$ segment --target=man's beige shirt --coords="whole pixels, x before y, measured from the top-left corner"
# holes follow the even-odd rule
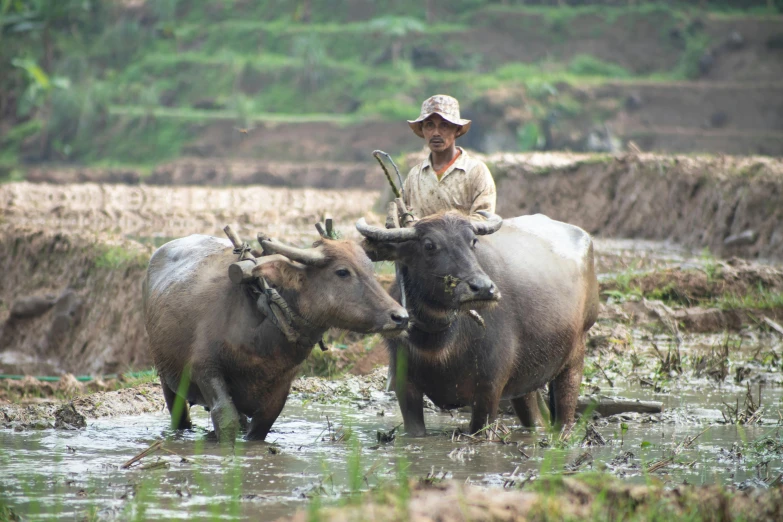
[[[484,220],[482,216],[476,213],[480,210],[494,213],[496,204],[496,187],[488,167],[480,160],[470,157],[465,150],[461,149],[461,155],[438,180],[434,170],[430,163],[430,156],[410,171],[404,185],[406,205],[416,217],[420,218],[440,212],[455,209],[469,216],[473,219]]]

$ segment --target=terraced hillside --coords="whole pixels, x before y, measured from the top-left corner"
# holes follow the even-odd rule
[[[477,122],[464,144],[484,152],[547,149],[618,150],[632,141],[643,150],[783,155],[783,23],[780,2],[701,2],[698,9],[690,2],[646,3],[599,1],[576,7],[556,2],[532,2],[354,0],[338,3],[313,0],[295,2],[230,0],[81,2],[63,0],[47,11],[10,4],[1,15],[0,67],[4,70],[0,100],[0,176],[23,178],[30,164],[129,165],[145,176],[161,161],[184,157],[218,158],[233,157],[292,162],[365,162],[375,147],[399,154],[421,146],[401,120],[417,114],[421,99],[436,92],[448,92],[462,99],[466,115]]]

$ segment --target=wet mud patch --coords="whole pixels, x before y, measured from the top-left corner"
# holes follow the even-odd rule
[[[782,387],[754,381],[749,388],[761,411],[751,423],[725,423],[720,410],[746,394],[747,380],[736,385],[732,377],[736,368],[754,354],[749,350],[735,350],[728,359],[722,382],[709,375],[713,365],[698,370],[700,347],[667,365],[635,344],[617,355],[611,348],[594,348],[587,362],[583,394],[663,401],[665,412],[585,416],[568,438],[545,429],[521,430],[514,415],[503,415],[486,437],[465,437],[458,431],[469,424],[467,411],[443,411],[429,404],[424,411],[429,433],[423,438],[406,437],[394,395],[384,392],[386,368],[378,368],[371,375],[330,380],[312,377],[295,380],[289,401],[264,444],[238,441],[233,453],[207,439],[212,424],[206,411],[193,408],[194,431],[171,432],[159,385],[146,385],[120,392],[135,408],[110,400],[111,394],[99,393],[60,405],[62,422],[71,423],[69,407],[87,417],[86,427],[77,430],[47,429],[19,432],[4,426],[0,430],[0,460],[9,473],[0,477],[5,500],[19,515],[49,514],[51,506],[59,505],[60,512],[79,517],[93,512],[110,519],[132,518],[140,511],[159,518],[210,517],[219,512],[230,519],[291,517],[298,507],[331,516],[332,511],[317,507],[356,501],[370,490],[373,500],[396,494],[388,486],[421,480],[413,492],[435,486],[435,494],[451,480],[468,485],[465,494],[496,515],[507,505],[483,504],[484,499],[506,499],[505,492],[541,494],[534,486],[559,477],[601,471],[624,479],[623,486],[641,492],[651,482],[657,485],[648,498],[685,482],[698,485],[716,483],[735,488],[775,489],[775,479],[783,472],[783,437],[776,425]],[[586,506],[605,498],[587,482]],[[137,413],[145,402],[144,388],[152,394],[150,413]],[[640,343],[659,343],[663,351],[667,338],[659,336]],[[50,423],[56,406],[48,405],[47,418]],[[440,501],[433,496],[424,504],[438,506]],[[570,493],[554,489],[571,501]],[[636,364],[630,352],[644,363]],[[657,388],[643,383],[652,379]]]
[[[765,292],[775,297],[783,293],[783,269],[773,266],[750,263],[738,258],[733,258],[725,262],[714,260],[704,260],[700,266],[671,267],[636,273],[629,271],[618,274],[605,274],[601,286],[603,294],[631,292],[648,297],[656,297],[664,301],[686,305],[694,305],[731,296],[741,297],[748,295],[759,297]]]
[[[87,420],[160,411],[166,407],[159,384],[150,384],[114,391],[100,392],[82,396],[66,402],[51,402],[40,404],[14,404],[0,405],[0,429],[11,429],[17,431],[36,429],[75,429],[86,428]]]
[[[146,348],[146,336],[141,319],[140,285],[152,249],[136,242],[110,235],[85,235],[6,227],[0,234],[0,267],[3,271],[0,290],[0,374],[33,374],[56,375],[68,371],[82,373],[113,373],[132,367],[147,367],[150,363]]]
[[[768,490],[739,490],[717,486],[695,486],[681,485],[669,490],[659,485],[628,485],[610,477],[596,474],[588,477],[572,478],[568,477],[544,479],[522,490],[490,490],[454,481],[434,482],[426,479],[364,497],[345,507],[323,509],[318,512],[319,520],[336,521],[350,520],[391,521],[467,520],[476,521],[491,521],[584,520],[633,517],[640,519],[670,518],[696,520],[767,520],[779,518],[783,512],[783,487],[779,486]],[[289,520],[296,522],[311,520],[312,513],[301,511]]]
[[[600,293],[603,303],[601,319],[628,324],[656,322],[669,331],[703,333],[730,330],[737,331],[749,326],[775,331],[783,336],[783,329],[778,322],[783,319],[783,269],[777,266],[754,263],[736,257],[725,261],[706,256],[669,255],[650,260],[643,256],[629,264],[626,251],[615,249],[597,252],[598,264],[609,270],[599,274]]]
[[[137,386],[146,383],[156,381],[157,375],[154,370],[99,377],[83,376],[77,377],[72,374],[67,373],[60,376],[34,377],[30,375],[3,375],[0,379],[0,404],[20,404],[24,405],[51,402],[65,402],[86,394],[111,391]]]
[[[363,375],[344,375],[337,379],[327,379],[319,377],[300,377],[293,382],[291,388],[291,394],[298,399],[309,402],[324,404],[352,404],[363,409],[370,406],[388,405],[391,396],[385,392],[387,372],[386,366],[380,366]]]

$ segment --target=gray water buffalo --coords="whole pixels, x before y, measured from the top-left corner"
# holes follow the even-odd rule
[[[151,351],[174,428],[191,427],[188,403],[202,405],[209,410],[219,440],[234,442],[241,425],[250,418],[246,439],[263,440],[283,408],[298,367],[328,328],[335,327],[365,333],[396,334],[407,328],[408,313],[386,293],[374,277],[372,264],[358,244],[349,241],[322,239],[311,248],[298,249],[270,240],[260,241],[267,257],[260,257],[253,273],[264,277],[287,303],[298,338],[292,341],[274,321],[258,309],[259,295],[251,285],[232,283],[228,275],[229,265],[238,260],[229,241],[204,235],[193,235],[166,243],[152,255],[143,288],[144,313]],[[178,391],[187,402],[176,400]]]
[[[386,229],[369,226],[361,219],[356,226],[366,239],[363,245],[372,259],[396,260],[400,265],[411,325],[408,338],[386,342],[390,353],[391,375],[396,377],[396,391],[408,435],[424,436],[423,394],[441,408],[472,406],[471,434],[495,419],[500,399],[510,399],[523,425],[531,426],[541,422],[536,390],[549,383],[549,402],[555,424],[562,426],[573,423],[583,368],[586,333],[595,322],[599,306],[591,237],[582,229],[538,214],[505,220],[490,214],[485,222],[473,222],[454,212],[423,218],[410,228]],[[392,296],[400,300],[399,285],[392,286]]]

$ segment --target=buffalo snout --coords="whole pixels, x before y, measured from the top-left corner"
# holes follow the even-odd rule
[[[400,309],[395,311],[391,312],[391,319],[397,326],[404,329],[407,325],[409,317],[407,311],[401,307]]]
[[[409,319],[408,311],[404,308],[400,307],[389,312],[389,320],[384,328],[384,333],[395,334],[407,330]]]
[[[494,302],[500,300],[500,291],[491,279],[485,274],[476,274],[464,281],[460,286],[462,286],[459,298],[461,303],[486,302]]]

